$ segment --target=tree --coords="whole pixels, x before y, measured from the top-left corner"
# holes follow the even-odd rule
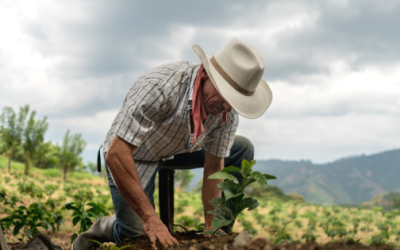
[[[53,168],[58,166],[58,159],[60,152],[60,148],[58,145],[54,145],[50,142],[46,142],[41,144],[36,152],[35,151],[34,158],[34,163],[36,167],[44,169]]]
[[[174,176],[176,182],[180,184],[178,184],[178,189],[181,191],[189,186],[191,179],[196,175],[189,170],[177,170]]]
[[[60,150],[59,164],[62,170],[63,176],[63,180],[66,181],[66,175],[68,171],[72,171],[78,166],[82,165],[82,158],[79,156],[82,152],[86,145],[86,142],[81,138],[81,134],[77,134],[71,135],[68,129],[64,137],[63,143]]]
[[[45,117],[41,120],[35,120],[36,111],[32,111],[24,129],[23,138],[23,148],[25,155],[25,169],[24,174],[28,175],[32,159],[39,149],[44,139],[44,135],[48,128],[47,117]],[[29,106],[27,106],[27,111],[29,111]]]
[[[394,209],[399,209],[400,207],[400,198],[395,198],[393,202],[393,205],[392,205]]]
[[[101,174],[99,171],[98,173],[98,168],[97,163],[92,162],[88,162],[87,164],[87,168],[91,174],[93,174],[99,176],[103,175],[103,177],[106,183],[107,183],[107,176],[105,166],[103,163],[101,167],[102,171]]]
[[[6,152],[8,157],[8,171],[10,174],[11,168],[11,159],[14,151],[17,146],[21,143],[23,135],[25,122],[27,115],[29,111],[29,107],[27,104],[25,107],[21,107],[19,112],[18,117],[13,108],[9,107],[4,107],[2,113],[0,117],[0,131],[1,139],[3,143],[6,148]]]

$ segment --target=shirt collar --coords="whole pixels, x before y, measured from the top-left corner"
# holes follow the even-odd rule
[[[196,77],[198,71],[200,67],[200,63],[199,65],[196,65],[193,71],[191,80],[190,84],[189,95],[188,102],[191,103],[193,99],[194,84]]]

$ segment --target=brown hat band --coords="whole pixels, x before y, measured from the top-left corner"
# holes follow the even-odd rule
[[[221,76],[236,90],[240,93],[246,96],[251,96],[256,92],[254,91],[250,91],[245,89],[236,83],[222,68],[218,63],[214,57],[214,55],[210,60],[212,64]]]

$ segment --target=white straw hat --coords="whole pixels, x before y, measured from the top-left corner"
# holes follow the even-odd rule
[[[236,38],[232,38],[229,42],[222,47],[213,57],[206,55],[201,47],[197,44],[193,45],[193,49],[197,54],[214,85],[222,97],[242,116],[252,119],[260,117],[269,107],[272,101],[272,93],[270,88],[266,82],[262,77],[264,72],[264,62],[261,52],[252,46]]]

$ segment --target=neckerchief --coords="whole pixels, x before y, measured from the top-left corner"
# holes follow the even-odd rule
[[[192,144],[204,131],[203,122],[207,117],[207,113],[204,107],[203,100],[203,78],[202,80],[203,65],[201,65],[196,76],[195,83],[194,81],[194,86],[192,102],[192,110],[191,114],[193,118],[193,137]],[[223,112],[222,115],[222,124],[226,121],[227,117],[227,112]]]

